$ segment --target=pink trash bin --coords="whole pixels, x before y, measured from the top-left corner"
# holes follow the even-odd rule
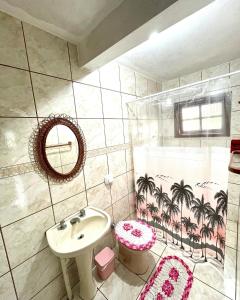
[[[95,263],[97,268],[97,272],[99,276],[102,280],[106,280],[111,274],[114,270],[115,262],[114,257],[115,259],[115,254],[113,250],[108,247],[106,247],[98,253],[95,257]]]

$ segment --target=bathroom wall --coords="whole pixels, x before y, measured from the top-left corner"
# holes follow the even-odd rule
[[[45,236],[45,231],[60,220],[88,205],[93,205],[104,209],[111,215],[114,222],[130,217],[134,213],[133,182],[133,168],[129,144],[126,102],[141,96],[157,92],[159,84],[155,81],[114,62],[90,74],[85,74],[78,68],[76,47],[52,35],[0,12],[0,210],[0,299],[38,300],[43,299],[61,299],[65,292],[59,261],[49,250]],[[32,130],[41,119],[52,113],[65,113],[77,120],[85,135],[87,143],[87,159],[84,169],[79,176],[69,183],[54,185],[40,178],[32,169],[28,154],[28,141]],[[70,260],[69,271],[72,285],[76,284],[78,278],[75,264]],[[103,184],[104,176],[110,172],[114,175],[114,182],[110,190]],[[95,253],[105,245],[113,245],[112,237],[110,233],[96,248]]]
[[[227,214],[225,258],[224,264],[225,280],[229,277],[229,289],[235,290],[238,299],[240,299],[240,272],[238,271],[240,266],[240,257],[239,253],[240,249],[240,229],[239,224],[240,216],[239,212],[240,198],[240,175],[229,173],[228,184],[228,205]],[[231,76],[230,80],[232,89],[232,101],[231,124],[231,134],[230,138],[211,138],[207,139],[201,138],[179,139],[174,138],[174,134],[173,119],[169,118],[167,128],[171,128],[172,136],[166,143],[166,145],[171,145],[176,146],[180,145],[197,146],[202,146],[207,145],[229,147],[231,139],[240,139],[240,74]],[[162,89],[166,90],[197,81],[240,70],[240,58],[232,61],[191,74],[178,77],[171,80],[162,82]],[[232,281],[229,274],[234,278],[236,276],[238,283],[236,292],[234,284],[230,284]],[[237,264],[237,268],[235,268],[236,262]]]

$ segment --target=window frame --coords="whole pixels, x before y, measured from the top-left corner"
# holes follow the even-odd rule
[[[181,138],[204,137],[215,137],[230,136],[231,104],[231,93],[223,93],[216,95],[212,95],[192,100],[183,101],[174,103],[174,132],[176,138]],[[199,118],[193,118],[192,120],[196,119],[200,119],[200,127],[202,127],[202,119],[204,119],[201,114],[201,106],[207,104],[218,103],[218,102],[222,103],[223,107],[223,113],[222,111],[223,121],[223,125],[221,129],[202,130],[196,131],[197,130],[184,132],[183,127],[182,108],[187,107],[194,107],[199,106]],[[205,117],[210,119],[211,117]],[[214,117],[216,116],[211,116]]]

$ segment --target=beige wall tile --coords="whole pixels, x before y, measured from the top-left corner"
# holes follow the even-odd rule
[[[50,227],[54,225],[54,221],[52,208],[47,208],[35,214],[30,216],[10,225],[3,228],[3,234],[10,262],[11,268],[15,267],[22,262],[38,252],[47,246],[47,242],[46,238],[45,233]]]
[[[18,295],[20,300],[24,300],[29,299],[35,295],[39,291],[49,282],[55,278],[61,272],[60,267],[60,260],[51,252],[49,248],[45,249],[19,266],[13,270],[13,275]]]
[[[237,249],[237,232],[234,232],[227,229],[226,232],[226,243],[225,241],[226,246],[230,247],[234,249]]]
[[[135,189],[134,173],[133,171],[129,171],[131,172],[127,172],[128,188],[129,193],[134,191]]]
[[[125,197],[119,200],[113,204],[113,211],[114,221],[115,223],[126,218],[127,218],[130,213],[129,207],[128,196]]]
[[[87,206],[87,203],[85,191],[81,193],[76,195],[56,204],[55,203],[53,207],[55,218],[57,223],[61,221],[63,219]]]
[[[115,178],[114,179],[113,183],[111,186],[112,201],[113,203],[117,201],[122,198],[128,194],[127,181],[127,176],[128,175],[124,174],[119,176]]]
[[[103,110],[104,118],[122,118],[122,113],[121,94],[118,92],[111,91],[103,89],[102,89],[102,94]]]
[[[239,111],[240,109],[240,86],[236,86],[232,88],[232,111]]]
[[[84,183],[83,172],[81,172],[77,177],[72,180],[72,181],[59,184],[50,184],[50,189],[53,203],[56,203],[75,195],[80,193],[80,192],[84,191],[85,187]]]
[[[120,150],[122,151],[116,151],[108,154],[109,171],[114,177],[124,173],[126,172],[126,165],[125,150]]]
[[[240,132],[240,119],[239,115],[240,115],[239,111],[236,111],[231,113],[231,135],[238,135]]]
[[[230,72],[232,72],[240,70],[240,58],[235,60],[234,60],[230,62]],[[233,86],[240,85],[240,74],[236,74],[236,75],[231,76],[231,85]]]
[[[15,293],[13,284],[12,279],[10,273],[8,273],[1,277],[0,278],[0,295],[1,299],[17,300]]]
[[[88,85],[77,83],[73,83],[75,97],[77,114],[78,118],[102,118],[103,116],[102,110],[101,93],[99,88]]]
[[[86,161],[84,169],[85,178],[86,186],[87,189],[104,182],[104,178],[108,173],[107,156],[105,155],[95,156],[97,157],[88,158]]]
[[[8,262],[7,260],[6,253],[4,247],[3,241],[1,235],[0,236],[0,276],[8,272],[9,270]],[[1,296],[1,292],[0,294]]]
[[[122,98],[122,106],[123,114],[123,118],[129,118],[132,117],[128,115],[128,110],[127,103],[132,101],[136,100],[136,96],[124,94],[123,93],[121,94]]]
[[[181,76],[180,79],[180,86],[181,86],[193,83],[201,80],[201,71],[199,71],[197,72]]]
[[[136,87],[135,76],[134,71],[129,68],[122,65],[120,65],[120,73],[121,87],[121,91],[124,93],[126,93],[134,95],[136,94]]]
[[[79,82],[95,86],[100,86],[99,71],[97,70],[93,72],[91,72],[87,70],[85,70],[79,67],[78,61],[77,46],[73,45],[74,44],[69,44],[69,49],[71,65],[72,73],[73,80]]]
[[[136,210],[136,202],[135,193],[133,192],[129,194],[129,203],[130,213],[134,213]]]
[[[228,186],[228,203],[230,203],[238,206],[240,203],[240,185],[236,184],[233,184],[229,183]]]
[[[123,123],[122,120],[118,120],[106,119],[104,121],[105,126],[106,140],[107,146],[112,146],[122,144],[124,143],[123,127]]]
[[[151,95],[157,93],[157,82],[153,80],[149,79],[148,78],[147,85],[148,89],[147,91],[148,95]]]
[[[179,78],[177,78],[173,79],[164,81],[162,81],[162,91],[172,89],[179,87]]]
[[[237,233],[238,227],[238,223],[236,222],[232,222],[234,221],[227,220],[226,224],[226,228],[227,230],[232,231],[236,233]]]
[[[127,167],[127,171],[129,171],[133,169],[133,156],[132,151],[131,149],[127,149],[126,152],[126,157]]]
[[[27,50],[29,59],[30,69],[34,71],[58,77],[67,79],[71,79],[67,42],[59,38],[37,28],[29,24],[25,23],[23,25],[25,34]]]
[[[94,248],[94,253],[95,255],[100,252],[100,251],[106,247],[112,248],[112,249],[114,248],[116,243],[115,240],[115,239],[112,232],[111,232],[107,234],[101,239],[100,239]],[[93,299],[95,300],[95,298]]]
[[[3,66],[0,66],[0,116],[19,117],[36,117],[36,113],[35,110],[31,84],[30,79],[29,72]]]
[[[202,71],[202,78],[203,80],[214,77],[222,75],[229,73],[230,66],[229,63],[225,63],[223,64],[211,67]]]
[[[78,119],[78,123],[82,130],[86,139],[87,146],[87,150],[91,150],[105,147],[104,125],[104,124],[102,119]]]
[[[108,208],[111,204],[111,199],[110,188],[106,186],[104,185],[106,184],[101,184],[97,186],[88,190],[87,191],[88,205],[89,205],[103,209],[104,209]]]
[[[47,117],[51,114],[59,114],[64,113],[71,116],[71,117],[76,118],[74,99],[73,94],[72,83],[68,81],[43,75],[35,74],[33,72],[32,77],[33,85],[38,115],[40,117]]]
[[[28,147],[29,139],[32,132],[32,128],[37,125],[36,119],[24,118],[1,118],[0,121],[0,166],[3,167],[22,163],[29,162]]]
[[[136,80],[136,95],[142,97],[147,95],[148,91],[147,78],[146,78],[142,75],[138,73],[135,72]]]
[[[28,215],[38,211],[51,205],[51,202],[48,188],[48,184],[41,179],[38,174],[32,173],[28,173],[21,175],[15,176],[3,179],[0,180],[0,213],[1,225],[3,226],[15,221]]]
[[[125,120],[123,121],[124,129],[124,143],[126,144],[130,143],[131,139],[131,138],[130,131],[131,133],[129,126],[130,126],[129,124],[129,120]]]
[[[117,91],[120,91],[120,84],[119,67],[117,63],[115,62],[111,62],[106,65],[102,67],[99,71],[100,71],[100,77],[101,87]]]
[[[238,207],[239,206],[235,205],[228,203],[227,218],[227,219],[232,221],[234,222],[238,221]]]
[[[1,23],[0,30],[0,63],[3,64],[10,65],[15,67],[24,68],[28,68],[26,53],[21,23],[21,21],[6,14],[0,11],[0,25]]]

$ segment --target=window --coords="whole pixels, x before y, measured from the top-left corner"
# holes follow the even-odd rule
[[[209,96],[204,98],[176,103],[174,105],[174,111],[175,119],[174,117],[175,127],[175,137],[188,137],[215,136],[213,137],[222,136],[230,136],[230,121],[231,103],[230,94],[219,94],[221,95]]]

